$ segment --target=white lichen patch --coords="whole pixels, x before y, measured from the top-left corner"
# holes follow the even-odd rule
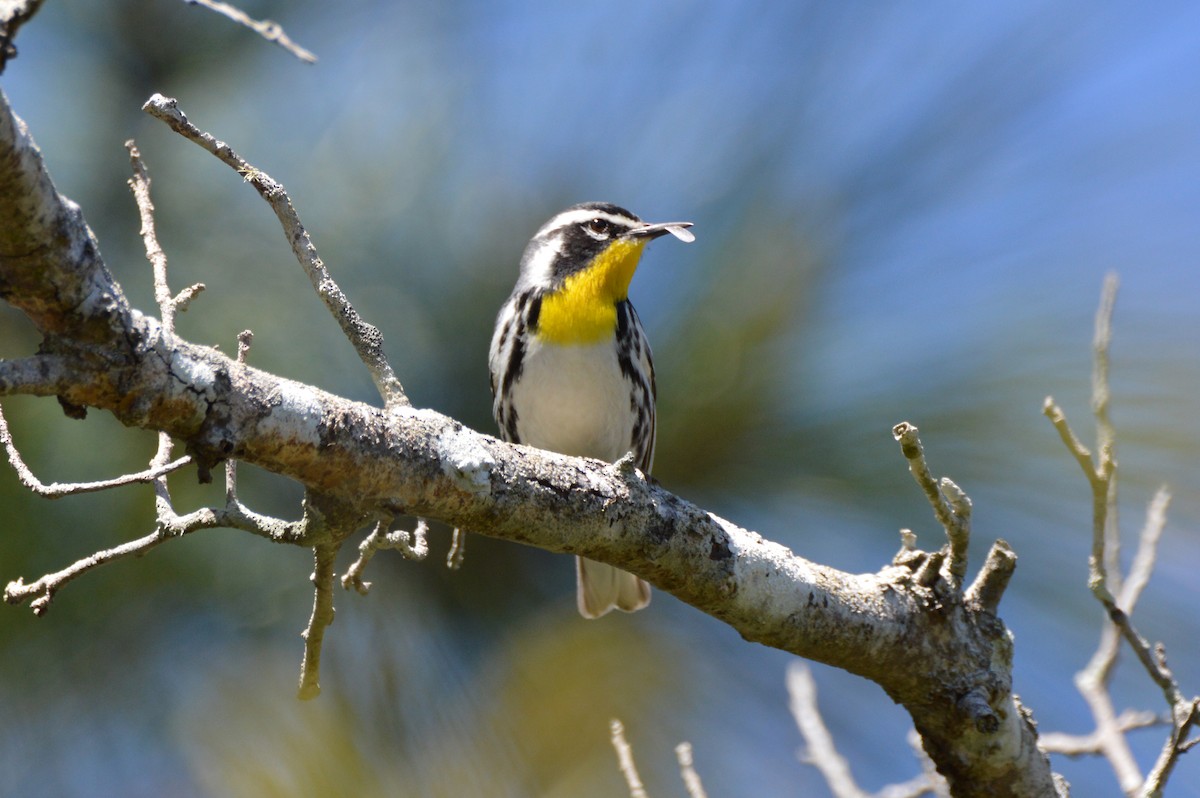
[[[211,396],[213,392],[212,387],[216,380],[216,370],[211,364],[180,351],[172,352],[170,363],[170,372],[186,389],[194,391],[201,391],[207,396]]]
[[[478,434],[470,430],[452,425],[443,429],[436,439],[437,448],[442,470],[462,489],[480,496],[490,494],[491,474],[495,461],[480,440]]]
[[[319,437],[319,429],[324,410],[320,399],[309,386],[289,380],[282,379],[277,382],[277,391],[271,399],[272,410],[269,416],[270,422],[284,439],[294,441],[317,441]]]

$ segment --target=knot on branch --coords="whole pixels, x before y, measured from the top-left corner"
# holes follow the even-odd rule
[[[990,705],[989,700],[989,692],[985,686],[979,685],[969,691],[958,700],[958,709],[969,717],[977,731],[984,734],[992,734],[998,731],[1000,727],[1000,717]]]

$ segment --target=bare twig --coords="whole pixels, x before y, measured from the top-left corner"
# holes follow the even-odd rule
[[[34,492],[50,498],[109,489],[139,482],[151,482],[155,492],[156,530],[142,537],[80,559],[63,569],[43,576],[28,585],[20,578],[7,584],[3,598],[14,605],[29,600],[35,614],[44,615],[57,591],[74,579],[104,564],[133,555],[141,555],[169,540],[201,529],[229,527],[245,530],[279,542],[294,542],[302,538],[304,531],[300,525],[252,513],[237,502],[235,482],[228,484],[226,506],[220,509],[204,508],[182,516],[174,511],[166,476],[192,460],[190,455],[171,460],[174,445],[170,434],[159,432],[157,449],[147,470],[104,481],[86,483],[42,485],[24,463],[8,431],[6,420],[0,411],[0,437],[20,480]],[[129,182],[139,211],[144,248],[152,268],[156,302],[159,306],[163,331],[173,333],[175,316],[204,286],[195,285],[172,297],[167,280],[167,259],[157,240],[150,194],[151,180],[136,145],[126,141],[134,173]],[[248,339],[245,333],[239,337],[239,358],[243,360]]]
[[[982,568],[974,581],[965,594],[965,598],[968,602],[977,604],[980,608],[993,613],[997,611],[1000,600],[1016,568],[1017,556],[1005,540],[997,540],[993,544]]]
[[[467,534],[465,530],[455,528],[452,532],[451,544],[447,554],[446,565],[449,570],[457,570],[461,568],[465,555],[465,549]]]
[[[1074,741],[1106,756],[1123,791],[1128,795],[1158,796],[1180,754],[1188,749],[1187,734],[1197,722],[1197,699],[1185,699],[1168,665],[1161,644],[1154,650],[1135,628],[1129,615],[1149,580],[1170,497],[1165,488],[1159,490],[1150,504],[1135,558],[1126,581],[1122,577],[1119,562],[1120,535],[1117,520],[1117,460],[1115,452],[1115,431],[1110,417],[1109,348],[1112,337],[1112,318],[1118,282],[1114,274],[1106,277],[1096,318],[1093,344],[1092,409],[1097,425],[1097,458],[1094,464],[1091,453],[1070,427],[1061,408],[1048,396],[1042,408],[1085,475],[1093,496],[1092,546],[1089,558],[1089,589],[1102,605],[1111,624],[1104,624],[1098,648],[1086,668],[1076,675],[1076,685],[1090,706],[1096,726],[1094,733]],[[1128,715],[1117,716],[1108,690],[1122,637],[1128,644],[1152,680],[1160,687],[1171,713],[1172,730],[1151,773],[1144,780],[1126,739]]]
[[[70,581],[104,564],[133,555],[140,556],[170,539],[204,529],[217,528],[232,528],[251,533],[275,542],[295,544],[304,542],[305,531],[300,522],[288,522],[254,513],[241,506],[218,509],[203,508],[182,516],[171,513],[160,515],[155,532],[112,548],[103,550],[81,559],[61,570],[41,577],[33,583],[25,584],[21,577],[9,583],[4,592],[4,600],[11,604],[19,604],[32,599],[31,608],[38,616],[45,613],[55,593]]]
[[[167,278],[167,257],[157,239],[153,205],[150,194],[151,178],[134,140],[130,139],[125,142],[134,173],[128,182],[138,208],[140,221],[140,232],[147,258],[151,266],[156,303],[159,307],[164,331],[168,336],[175,333],[175,318],[178,307],[177,299],[171,295]],[[186,296],[186,304],[205,287],[197,283],[180,296]]]
[[[814,767],[821,773],[835,798],[913,798],[935,792],[940,776],[935,779],[923,774],[903,783],[886,786],[873,795],[859,787],[845,759],[838,750],[819,710],[815,681],[807,664],[798,660],[789,665],[786,678],[790,711],[808,748],[798,754],[801,761]]]
[[[341,582],[344,589],[353,588],[362,595],[367,595],[372,583],[362,580],[362,573],[377,551],[384,549],[395,549],[400,551],[405,558],[421,561],[428,555],[427,533],[428,529],[426,520],[418,518],[414,529],[410,532],[406,530],[385,531],[383,522],[378,523],[373,530],[359,545],[359,556],[342,577]]]
[[[680,769],[681,777],[683,781],[689,798],[707,798],[702,782],[694,767],[692,745],[686,741],[678,744],[675,750]]]
[[[106,480],[76,483],[43,483],[36,477],[25,463],[14,443],[2,410],[0,410],[0,441],[4,446],[9,460],[23,486],[42,497],[54,499],[66,496],[101,491],[132,484],[151,482],[191,462],[191,456],[184,456],[173,461],[153,466],[145,470]]]
[[[626,782],[631,798],[647,798],[647,794],[639,776],[633,759],[632,749],[625,737],[623,724],[617,719],[611,719],[610,724],[611,741],[617,756],[619,768]]]
[[[21,577],[9,583],[4,590],[4,600],[10,604],[19,604],[28,600],[35,615],[41,616],[47,611],[56,592],[72,580],[107,563],[133,555],[141,555],[164,542],[171,537],[222,525],[215,514],[210,510],[204,509],[180,519],[180,528],[169,530],[160,529],[143,537],[108,549],[102,550],[79,560],[59,571],[45,575],[27,586]]]
[[[234,169],[252,184],[273,209],[282,226],[297,259],[305,271],[318,295],[335,318],[369,371],[388,410],[409,406],[409,402],[384,353],[382,335],[378,329],[361,318],[332,277],[317,252],[284,187],[265,173],[249,164],[228,146],[190,123],[174,99],[155,94],[143,105],[143,110],[165,123],[178,133],[203,148]]]
[[[1107,733],[1098,728],[1089,734],[1077,735],[1055,732],[1047,732],[1040,735],[1039,742],[1044,751],[1072,757],[1095,755],[1107,755],[1105,737]],[[1160,725],[1169,724],[1169,720],[1150,711],[1127,710],[1114,717],[1113,728],[1123,734],[1128,732]],[[1141,778],[1139,773],[1134,789],[1140,786]]]
[[[320,693],[319,678],[321,653],[325,630],[333,622],[335,611],[333,604],[333,584],[335,577],[335,561],[338,550],[337,545],[319,545],[314,547],[314,570],[311,577],[314,587],[314,602],[309,622],[302,634],[305,643],[298,692],[298,697],[303,700],[315,698]]]
[[[929,786],[928,794],[941,798],[951,798],[948,784],[938,771],[936,765],[925,750],[921,737],[916,730],[911,729],[905,739],[921,767],[922,774],[907,782],[896,785],[901,789],[910,789],[915,790],[922,779]],[[889,788],[884,788],[876,798],[906,798],[906,795],[891,796],[886,793]],[[913,796],[920,795],[914,791]]]
[[[1194,747],[1200,740],[1187,740],[1191,730],[1200,726],[1200,696],[1187,701],[1178,703],[1172,708],[1173,728],[1164,744],[1160,754],[1142,786],[1141,796],[1145,798],[1161,798],[1168,778],[1178,760],[1179,756]]]
[[[1166,521],[1166,512],[1170,504],[1171,494],[1166,486],[1162,486],[1156,492],[1147,508],[1146,518],[1139,539],[1139,545],[1128,573],[1118,597],[1119,604],[1128,613],[1132,613],[1141,594],[1148,583],[1153,570],[1157,554],[1157,549]]]
[[[967,553],[970,535],[970,500],[958,486],[947,478],[935,481],[926,462],[917,427],[909,422],[901,422],[893,427],[893,436],[900,443],[911,473],[928,500],[938,521],[945,529],[950,544],[945,563],[946,579],[954,591],[961,590],[968,563]]]
[[[1091,404],[1096,424],[1096,444],[1102,460],[1110,461],[1107,467],[1110,477],[1107,483],[1105,526],[1105,569],[1107,573],[1108,587],[1113,593],[1119,593],[1123,579],[1120,567],[1120,535],[1117,498],[1118,483],[1115,477],[1117,466],[1115,429],[1111,419],[1110,360],[1109,354],[1112,338],[1112,321],[1119,284],[1117,275],[1111,272],[1106,275],[1102,286],[1101,297],[1094,320],[1092,389]]]
[[[307,63],[315,63],[317,59],[315,55],[290,39],[279,24],[270,20],[256,21],[239,9],[219,0],[183,0],[190,5],[199,5],[223,15],[237,23],[254,31],[268,41],[278,44],[299,59]]]
[[[204,287],[197,283],[178,297],[172,297],[167,276],[167,257],[157,239],[153,202],[150,195],[151,179],[147,168],[134,141],[130,139],[124,143],[130,157],[133,175],[128,182],[138,209],[140,221],[140,232],[147,258],[151,266],[156,304],[159,308],[164,335],[174,335],[176,315],[182,306],[186,306]],[[160,532],[178,520],[170,496],[168,483],[164,476],[153,481],[158,522]],[[158,436],[158,448],[150,463],[150,467],[162,466],[170,459],[174,445],[170,435],[160,432]]]
[[[808,748],[800,754],[801,761],[814,767],[821,773],[835,798],[869,798],[869,794],[858,786],[846,760],[838,751],[832,737],[824,723],[817,705],[815,682],[807,665],[797,660],[789,666],[786,679],[790,711]]]

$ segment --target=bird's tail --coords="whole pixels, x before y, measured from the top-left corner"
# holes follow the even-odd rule
[[[599,618],[614,608],[627,612],[631,612],[644,608],[650,603],[651,593],[649,584],[638,577],[609,565],[577,556],[577,601],[580,614],[589,619]]]

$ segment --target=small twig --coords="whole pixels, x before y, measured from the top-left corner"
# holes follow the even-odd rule
[[[928,553],[917,568],[913,575],[914,582],[922,587],[933,588],[941,577],[942,568],[946,558],[946,551],[944,549]]]
[[[901,444],[902,452],[908,463],[910,472],[932,507],[936,518],[946,531],[949,544],[949,550],[944,565],[947,581],[954,591],[960,590],[966,573],[968,562],[967,554],[970,535],[970,500],[956,484],[947,478],[936,481],[929,470],[920,440],[918,427],[908,422],[901,422],[893,427],[893,437]]]
[[[167,274],[167,257],[157,238],[153,203],[151,197],[151,178],[134,140],[125,141],[133,172],[128,184],[134,196],[140,219],[140,230],[147,259],[151,266],[155,300],[159,308],[164,336],[173,336],[175,332],[175,319],[180,306],[170,289]],[[160,534],[178,520],[170,495],[168,482],[164,476],[153,480],[157,521]],[[158,436],[158,447],[150,462],[151,468],[164,465],[171,457],[174,445],[170,435],[160,432]],[[204,286],[197,285],[179,295],[188,303]]]
[[[465,556],[465,547],[467,535],[466,531],[456,528],[452,532],[451,544],[447,554],[446,565],[449,570],[455,571],[460,569],[463,563]]]
[[[226,509],[241,505],[238,499],[238,462],[232,456],[226,462]],[[246,366],[246,355],[250,353],[250,347],[254,340],[254,333],[249,330],[242,330],[238,335],[238,365]]]
[[[132,484],[151,482],[191,462],[191,457],[187,456],[137,472],[106,480],[76,483],[42,483],[25,463],[14,443],[2,410],[0,410],[0,441],[4,446],[9,460],[23,486],[42,497],[54,499],[66,496],[101,491]]]
[[[308,700],[316,697],[320,692],[319,679],[320,663],[324,633],[334,619],[333,593],[334,569],[338,546],[330,544],[314,546],[314,570],[311,577],[314,587],[314,602],[309,622],[302,634],[305,643],[297,698]]]
[[[845,759],[837,749],[833,739],[824,722],[818,706],[815,681],[807,664],[797,660],[789,666],[786,678],[790,711],[808,748],[798,754],[800,761],[813,766],[820,772],[834,798],[915,798],[932,793],[937,794],[945,782],[932,768],[932,764],[924,754],[915,733],[913,745],[924,766],[928,765],[928,771],[906,782],[884,786],[875,794],[868,793],[858,786]]]
[[[929,794],[942,798],[951,798],[948,785],[945,779],[937,770],[936,765],[925,750],[920,736],[915,729],[911,729],[906,736],[906,740],[921,767],[922,774],[907,782],[896,785],[901,789],[906,789],[911,791],[900,795],[888,795],[886,787],[878,793],[877,798],[916,798],[921,795]],[[926,788],[925,792],[918,792],[923,782]]]
[[[175,296],[171,295],[167,279],[167,257],[157,239],[153,204],[150,196],[151,178],[134,140],[130,139],[125,142],[134,173],[128,182],[138,208],[140,221],[140,232],[148,261],[151,265],[156,304],[158,305],[165,334],[174,336],[176,313],[185,311],[190,302],[206,287],[201,282],[188,287]]]
[[[258,33],[261,37],[282,47],[299,59],[307,63],[314,63],[318,60],[315,55],[290,39],[279,24],[270,20],[256,21],[239,9],[219,0],[183,0],[190,5],[199,5],[225,16],[233,21]]]
[[[1142,787],[1141,795],[1145,798],[1161,798],[1166,782],[1180,755],[1188,751],[1200,741],[1187,739],[1192,728],[1200,727],[1200,696],[1188,702],[1182,702],[1173,708],[1173,728],[1146,780]]]
[[[160,529],[141,538],[100,551],[79,560],[59,571],[42,576],[33,583],[25,584],[21,577],[7,584],[4,593],[4,600],[10,604],[19,604],[32,599],[30,606],[35,615],[41,616],[47,611],[55,593],[68,583],[88,572],[107,563],[133,555],[141,555],[161,544],[171,537],[221,525],[219,518],[210,510],[204,509],[180,519],[179,527],[168,530]]]
[[[1119,595],[1119,604],[1128,613],[1132,613],[1144,589],[1148,583],[1156,561],[1157,549],[1166,521],[1166,514],[1171,498],[1170,492],[1166,486],[1162,486],[1156,492],[1147,508],[1146,518],[1139,539],[1139,545]]]
[[[919,428],[908,422],[901,422],[893,427],[893,437],[901,444],[902,452],[908,463],[912,475],[930,503],[937,519],[942,526],[948,529],[954,524],[952,511],[939,490],[936,482],[927,465],[919,436]]]
[[[951,584],[956,589],[960,588],[965,578],[968,561],[968,552],[970,537],[970,523],[972,504],[968,496],[949,477],[943,477],[938,482],[941,493],[950,505],[955,522],[947,530],[950,547],[947,565]]]
[[[1154,648],[1134,628],[1130,615],[1150,577],[1170,495],[1162,488],[1151,503],[1128,580],[1123,580],[1119,565],[1120,540],[1117,519],[1117,459],[1115,453],[1115,430],[1110,417],[1109,352],[1117,284],[1115,274],[1106,276],[1095,324],[1091,407],[1097,423],[1097,462],[1070,427],[1061,408],[1048,396],[1042,408],[1086,476],[1093,496],[1092,546],[1089,558],[1089,589],[1103,606],[1110,623],[1103,626],[1100,642],[1087,667],[1076,675],[1076,685],[1089,704],[1097,727],[1090,740],[1109,762],[1123,791],[1128,795],[1158,796],[1179,756],[1188,748],[1187,735],[1197,720],[1197,699],[1185,699],[1169,667],[1161,644]],[[1150,775],[1144,779],[1128,745],[1122,724],[1113,707],[1109,688],[1121,637],[1128,643],[1150,678],[1160,687],[1171,712],[1172,730]]]
[[[1099,462],[1093,465],[1091,452],[1079,439],[1069,425],[1061,408],[1048,395],[1043,404],[1043,414],[1051,421],[1066,446],[1081,467],[1092,491],[1093,517],[1092,547],[1089,556],[1089,589],[1102,603],[1111,604],[1114,600],[1108,588],[1108,574],[1106,549],[1109,539],[1106,533],[1111,485],[1115,475],[1115,462],[1110,445],[1101,450]]]
[[[966,601],[977,605],[982,609],[995,614],[1002,596],[1016,568],[1017,556],[1005,540],[997,540],[993,544],[982,568],[974,581],[965,594]]]
[[[1110,476],[1106,484],[1105,547],[1105,569],[1108,573],[1108,588],[1114,593],[1120,593],[1122,578],[1120,566],[1120,551],[1121,547],[1117,499],[1118,482],[1115,477],[1117,469],[1115,428],[1111,419],[1110,358],[1109,354],[1112,340],[1112,322],[1119,283],[1116,273],[1110,272],[1105,277],[1094,322],[1092,390],[1091,403],[1093,415],[1096,421],[1096,442],[1102,466]]]
[[[869,794],[858,786],[845,759],[838,751],[831,735],[824,723],[817,704],[816,687],[809,668],[804,662],[796,661],[788,667],[786,679],[790,710],[808,749],[800,756],[801,761],[814,767],[820,772],[835,798],[869,798]]]
[[[384,354],[382,333],[377,328],[363,320],[333,279],[317,252],[284,187],[265,173],[246,162],[225,143],[216,139],[189,122],[175,100],[155,93],[143,106],[143,110],[165,123],[178,133],[206,150],[241,174],[271,206],[282,226],[297,259],[305,271],[318,295],[337,321],[370,373],[387,409],[391,411],[411,405]]]
[[[426,520],[418,518],[414,529],[410,532],[402,529],[386,532],[383,522],[378,523],[373,530],[359,545],[359,556],[342,577],[341,582],[344,589],[354,588],[360,595],[367,595],[372,583],[362,580],[362,573],[377,551],[384,549],[395,549],[400,551],[405,558],[421,561],[428,555],[427,533],[428,529]]]
[[[633,760],[632,749],[625,737],[623,724],[618,719],[612,719],[610,723],[611,741],[617,756],[619,769],[625,779],[631,798],[648,798],[647,794],[642,783]]]
[[[686,741],[678,744],[675,749],[677,760],[679,764],[681,776],[689,798],[707,798],[702,782],[694,767],[692,745]]]
[[[131,556],[140,556],[170,539],[205,529],[218,528],[232,528],[251,533],[278,543],[297,544],[303,542],[304,530],[300,522],[289,522],[251,512],[240,506],[218,510],[203,508],[182,516],[171,514],[169,518],[159,518],[155,532],[109,549],[102,550],[79,560],[59,571],[45,575],[28,585],[20,577],[6,585],[3,597],[8,604],[19,604],[32,599],[31,608],[37,616],[45,614],[55,594],[69,582],[102,565]]]
[[[1127,794],[1135,794],[1143,783],[1143,775],[1127,741],[1109,691],[1122,637],[1122,630],[1114,623],[1104,623],[1097,648],[1090,661],[1075,677],[1075,684],[1091,710],[1096,726],[1093,733],[1121,788]],[[1156,547],[1163,528],[1168,497],[1165,489],[1160,489],[1150,504],[1134,563],[1121,591],[1120,606],[1132,612],[1150,575],[1154,563]]]
[[[1088,734],[1079,735],[1051,732],[1042,733],[1039,737],[1039,745],[1044,751],[1071,757],[1077,757],[1093,755],[1107,755],[1105,735],[1099,728]],[[1113,728],[1120,733],[1125,733],[1154,726],[1168,724],[1170,721],[1150,711],[1127,710],[1118,716],[1114,716]],[[1139,774],[1135,787],[1142,782]]]

